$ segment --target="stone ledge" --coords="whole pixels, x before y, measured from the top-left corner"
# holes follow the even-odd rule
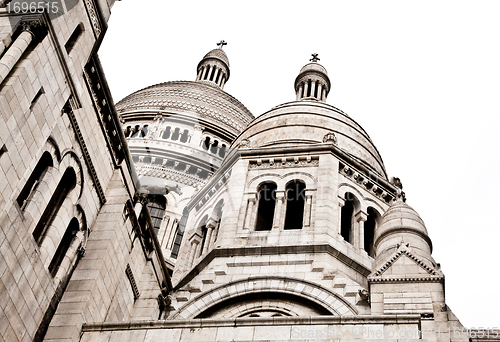
[[[347,316],[320,316],[298,317],[280,317],[258,318],[206,319],[159,320],[151,321],[121,322],[99,323],[85,323],[82,327],[82,332],[112,331],[121,330],[165,329],[218,327],[260,326],[271,325],[275,326],[284,325],[295,325],[299,324],[314,325],[343,325],[347,324],[354,325],[379,324],[419,324],[421,319],[419,314],[405,314],[403,315],[369,315]]]

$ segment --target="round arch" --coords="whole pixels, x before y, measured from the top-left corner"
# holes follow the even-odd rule
[[[203,312],[227,300],[248,294],[265,292],[286,294],[312,302],[316,305],[332,315],[341,316],[357,315],[358,311],[348,302],[343,298],[334,292],[320,285],[301,279],[288,277],[272,276],[259,276],[242,279],[213,288],[191,300],[178,309],[176,313],[171,317],[174,319],[191,319],[203,314]]]

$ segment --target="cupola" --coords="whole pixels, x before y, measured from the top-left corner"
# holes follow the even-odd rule
[[[208,52],[199,63],[197,67],[197,74],[196,81],[214,85],[222,89],[229,78],[230,75],[229,62],[227,55],[223,50],[223,46],[228,44],[223,39],[217,44],[219,47]]]
[[[429,265],[436,266],[435,262],[431,255],[432,251],[432,243],[429,237],[427,230],[423,221],[415,210],[405,203],[403,196],[398,195],[398,198],[383,215],[379,226],[376,230],[374,238],[374,246],[376,250],[375,263],[375,269],[379,267],[385,262],[403,245],[410,248],[416,256],[426,261]]]
[[[326,70],[319,62],[318,54],[314,53],[310,59],[311,63],[306,64],[300,71],[295,81],[296,100],[300,100],[311,99],[325,102],[330,89],[330,81]]]

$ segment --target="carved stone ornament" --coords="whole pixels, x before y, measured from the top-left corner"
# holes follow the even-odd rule
[[[242,148],[250,148],[251,146],[251,141],[248,139],[244,139],[240,142],[239,147]]]
[[[366,289],[359,289],[358,292],[359,297],[360,295],[361,300],[363,300],[369,303],[370,303],[370,294],[368,290]]]
[[[328,132],[323,138],[323,143],[328,143],[332,144],[337,145],[338,143],[337,139],[334,133],[332,132]]]
[[[47,31],[45,24],[44,24],[40,18],[31,17],[27,17],[22,19],[20,23],[20,27],[22,27],[22,30],[28,32],[32,35],[34,40],[39,41],[44,37]]]
[[[390,181],[391,184],[400,189],[403,189],[403,187],[402,183],[398,177],[392,177]]]

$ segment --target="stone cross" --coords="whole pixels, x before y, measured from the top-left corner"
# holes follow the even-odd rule
[[[217,44],[221,50],[222,48],[223,50],[223,46],[228,44],[226,43],[228,42],[226,42],[223,40],[222,40],[218,43]]]
[[[309,60],[313,62],[317,62],[321,59],[319,58],[317,53],[313,53],[312,56],[312,57],[314,57]]]

